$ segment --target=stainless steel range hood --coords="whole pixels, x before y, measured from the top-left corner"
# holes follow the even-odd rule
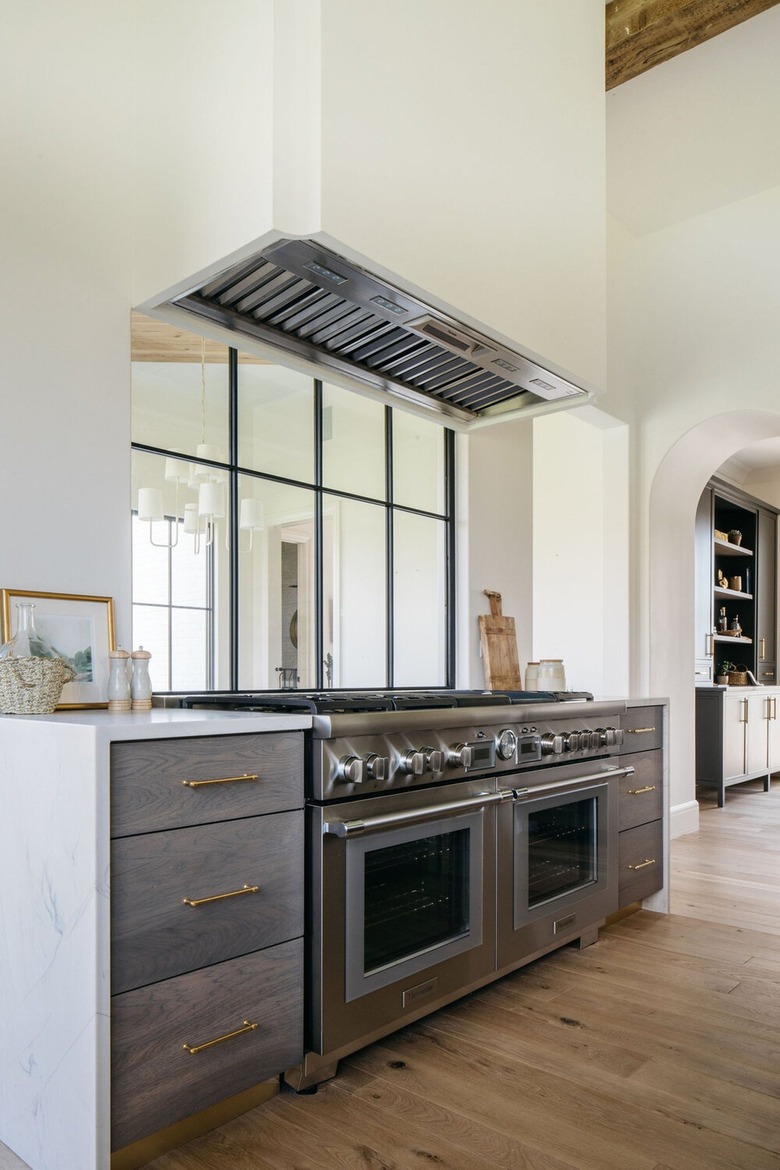
[[[370,391],[388,394],[436,411],[455,424],[545,412],[586,403],[592,396],[591,392],[543,366],[511,345],[470,324],[463,324],[411,292],[406,291],[314,241],[303,239],[280,239],[169,301],[168,306],[199,319],[201,329],[206,321],[233,336],[232,344],[241,349],[241,338],[269,350],[318,367],[323,378],[336,373]]]

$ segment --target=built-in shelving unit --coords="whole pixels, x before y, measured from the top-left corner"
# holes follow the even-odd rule
[[[713,480],[701,498],[696,519],[696,681],[712,683],[721,672],[722,663],[729,661],[753,673],[757,680],[770,685],[775,682],[776,608],[775,600],[776,510],[731,486]],[[729,631],[736,620],[741,633],[736,637]],[[727,622],[726,632],[721,629],[722,616]],[[735,532],[741,533],[741,539],[729,536]]]

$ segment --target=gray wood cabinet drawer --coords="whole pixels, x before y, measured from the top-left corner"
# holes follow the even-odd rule
[[[622,907],[646,897],[663,886],[663,822],[658,820],[619,832],[619,906]]]
[[[661,818],[663,811],[663,755],[659,749],[620,757],[620,766],[632,766],[635,770],[633,775],[619,778],[619,827],[620,831]]]
[[[294,940],[252,955],[248,955],[112,998],[111,1034],[112,1068],[112,1149],[118,1149],[271,1077],[303,1059],[302,940]],[[193,1054],[185,1045],[201,1049]]]
[[[663,721],[664,709],[658,706],[629,707],[621,718],[621,726],[624,731],[623,751],[630,753],[663,747]]]
[[[112,843],[111,874],[112,957],[112,993],[121,992],[278,943],[303,934],[304,812],[296,811],[116,839]],[[257,892],[233,893],[246,887],[258,887]],[[202,902],[197,906],[186,905],[184,898]]]
[[[301,732],[293,732],[125,742],[111,744],[111,834],[117,836],[168,829],[303,807],[303,737]]]

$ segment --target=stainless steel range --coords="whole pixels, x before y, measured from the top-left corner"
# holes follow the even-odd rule
[[[434,692],[304,694],[293,692],[213,698],[212,702],[253,710],[311,710],[313,722],[308,754],[307,797],[308,870],[307,1051],[303,1064],[287,1072],[287,1080],[301,1091],[335,1075],[339,1058],[565,943],[593,943],[607,915],[617,908],[618,780],[634,771],[621,765],[623,702],[595,702],[587,694]]]

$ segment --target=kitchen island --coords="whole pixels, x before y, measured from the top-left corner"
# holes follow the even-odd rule
[[[155,709],[146,713],[115,715],[103,710],[0,717],[0,782],[2,786],[2,819],[0,823],[0,968],[2,972],[0,1082],[0,1139],[36,1170],[107,1170],[111,1164],[112,920],[109,885],[113,835],[123,845],[174,839],[164,811],[155,807],[154,752],[178,743],[186,769],[167,767],[170,791],[225,802],[224,788],[244,791],[237,813],[196,814],[199,823],[236,818],[235,825],[245,825],[252,810],[259,825],[281,809],[298,810],[300,831],[293,848],[303,854],[303,731],[311,725],[307,715],[272,715]],[[200,961],[184,958],[185,974],[164,969],[169,957],[156,955],[113,1000],[121,1008],[120,1063],[133,1058],[133,1031],[147,1014],[159,1023],[179,996],[162,994],[167,987],[189,991],[200,973],[188,970]],[[271,783],[277,787],[273,807],[250,810],[245,804],[253,776],[218,773],[221,794],[206,786],[216,778],[198,764],[198,741],[217,736],[228,760],[232,747],[258,738],[274,747]],[[229,972],[231,963],[257,966],[255,979],[269,978],[265,959],[283,958],[285,986],[302,984],[302,897],[300,911],[281,944],[264,948],[262,937],[255,956],[204,957],[209,972]],[[194,1068],[207,1041],[218,1036],[202,1015],[193,1033],[185,1022],[177,1046]],[[114,826],[111,773],[117,771],[116,750],[140,758],[142,766],[113,777],[130,796],[122,812],[125,828]],[[136,1102],[123,1126],[133,1143],[140,1111],[151,1107],[155,1093]],[[258,1081],[282,1071],[289,1057],[282,1045],[279,1066],[259,1070]],[[143,1062],[151,1038],[139,1036],[139,1059]],[[148,861],[142,856],[125,864],[143,873]],[[192,901],[183,916],[203,913]],[[203,1107],[195,1090],[191,1112]],[[255,787],[262,790],[266,777],[261,774]],[[231,1044],[214,1049],[221,1055]]]

